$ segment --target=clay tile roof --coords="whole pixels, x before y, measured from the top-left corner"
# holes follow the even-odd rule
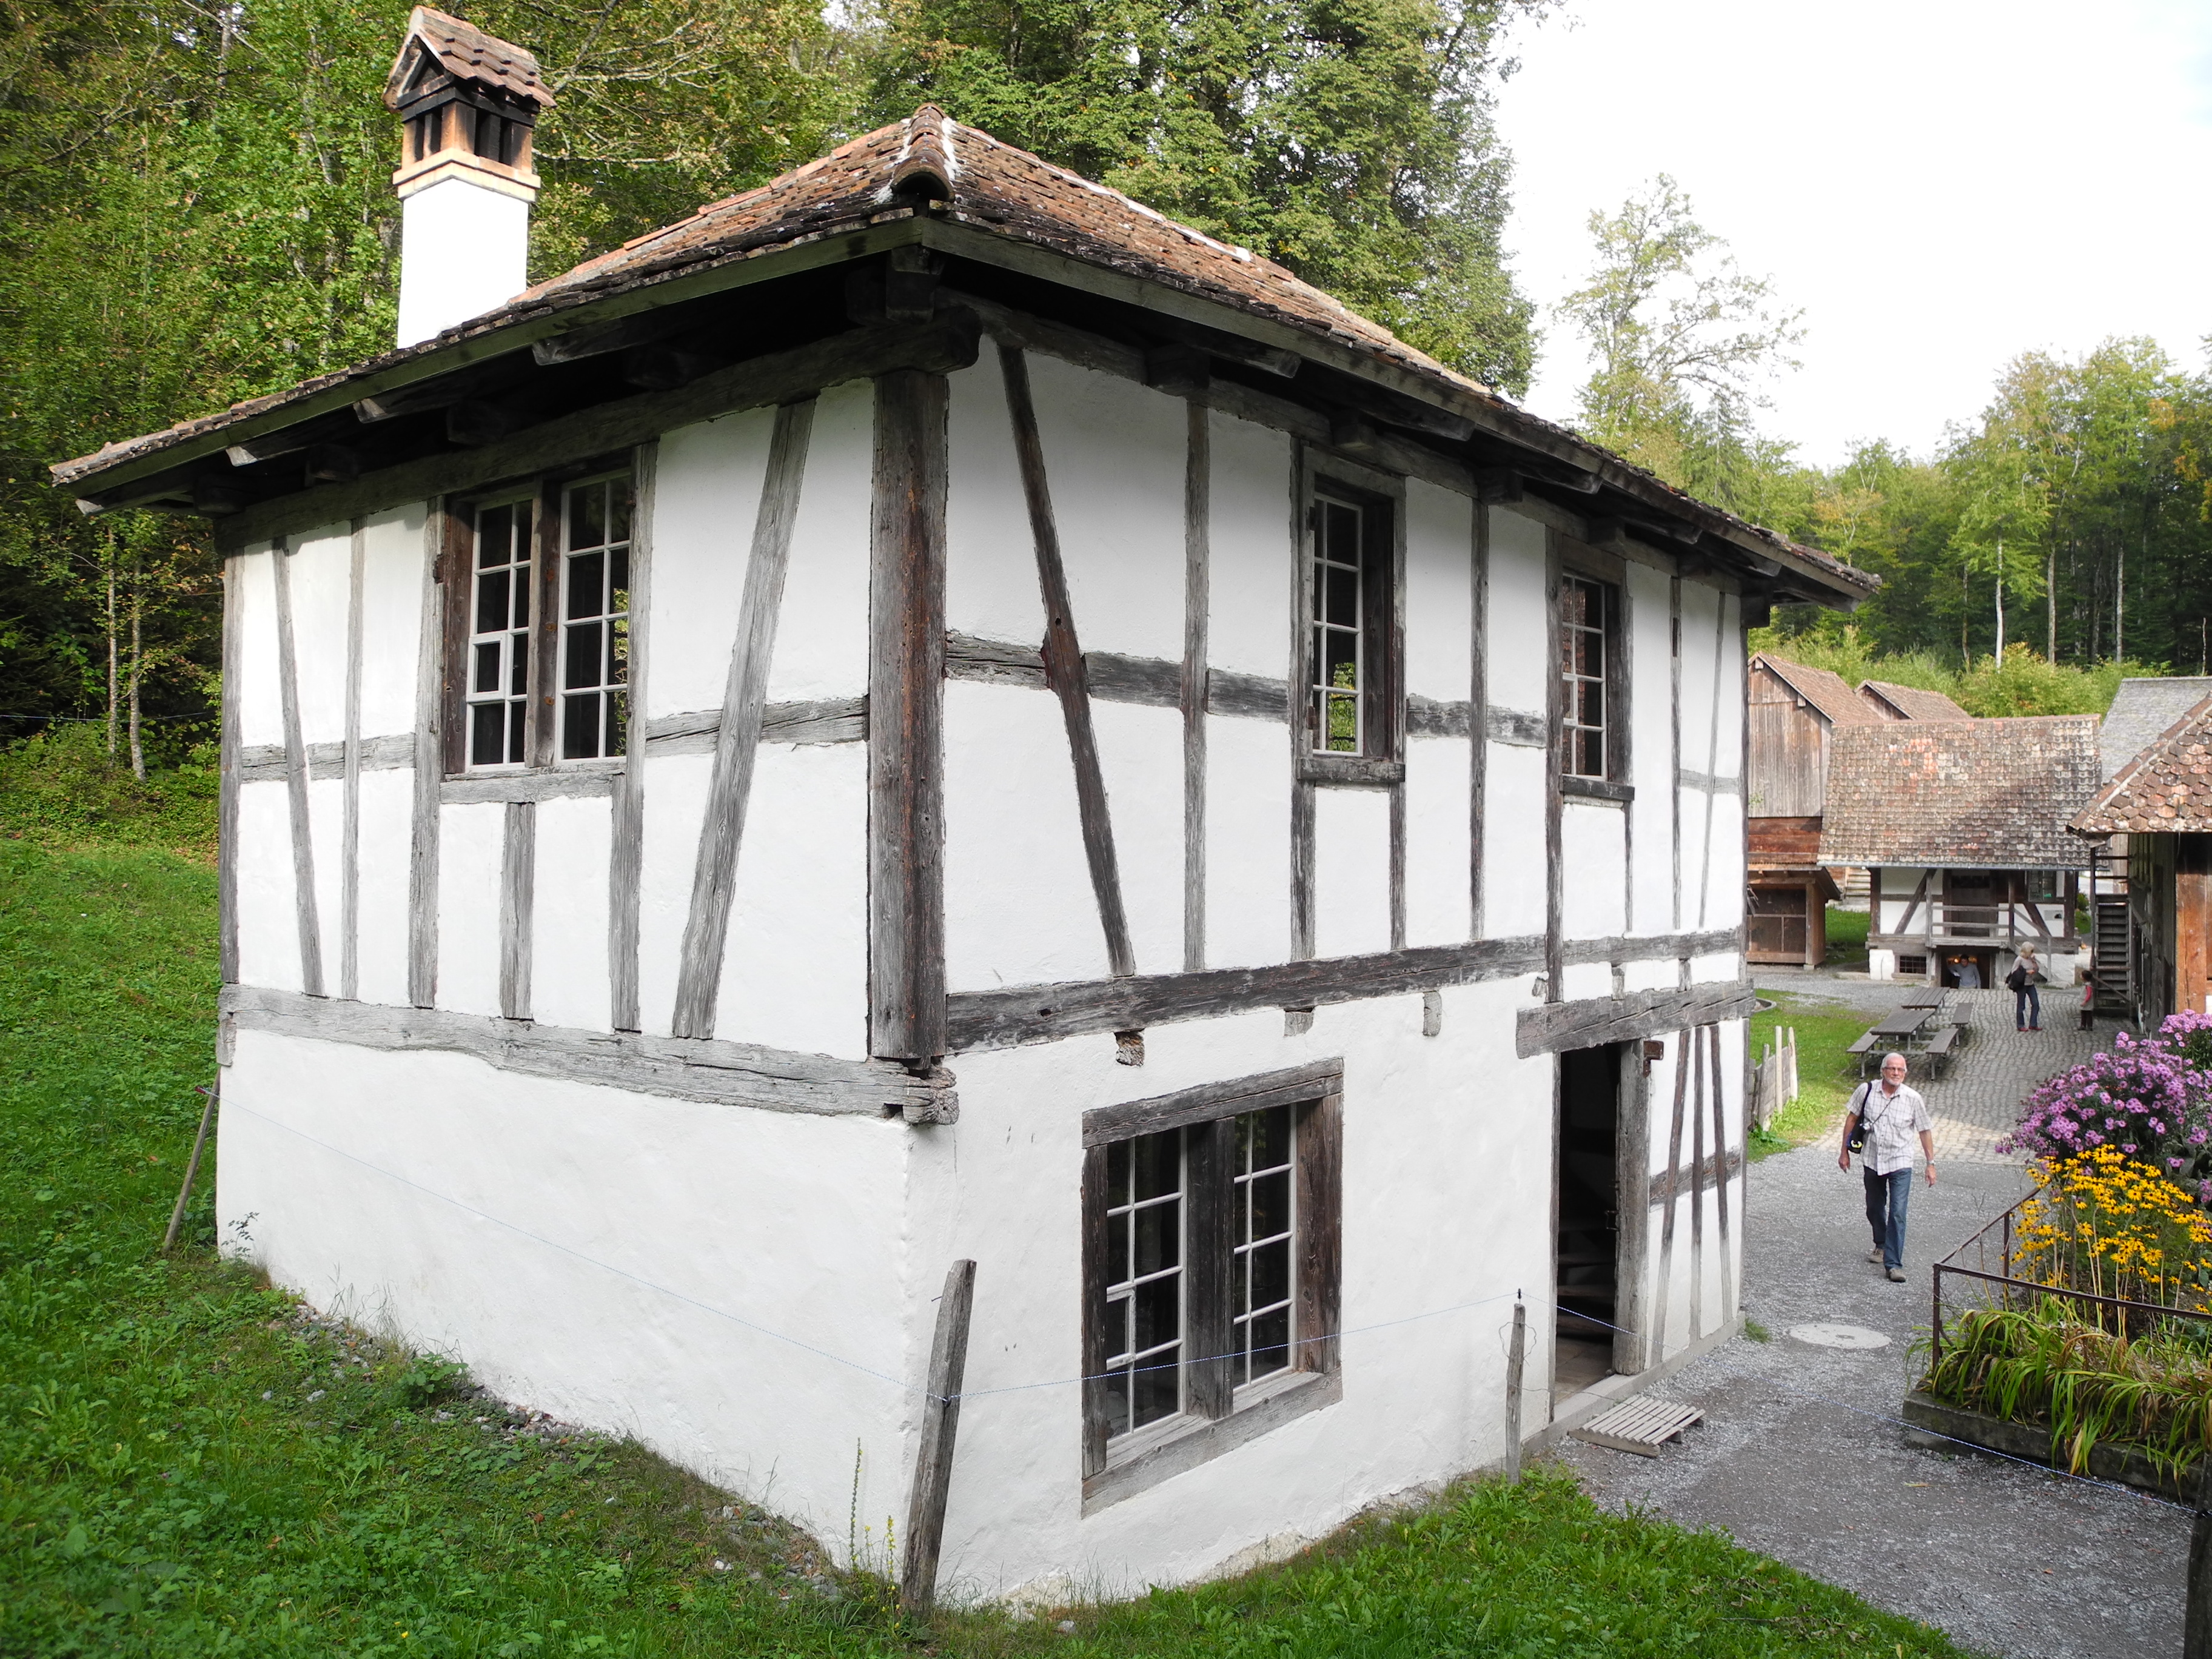
[[[1832,732],[1820,852],[1823,865],[2044,869],[2074,867],[2081,860],[2081,845],[2068,836],[2068,824],[2098,790],[2096,720],[2087,715],[1945,721],[1883,720]]]
[[[2121,682],[2100,730],[2104,777],[2108,781],[2208,696],[2212,696],[2212,677],[2131,678]]]
[[[2154,742],[2133,757],[2072,821],[2070,828],[2080,835],[2101,836],[2125,832],[2169,834],[2212,832],[2212,696],[2204,696],[2193,705]]]
[[[1936,691],[1869,679],[1861,683],[1857,693],[1881,718],[1949,722],[1973,718],[1949,696]]]
[[[1865,724],[1878,720],[1881,717],[1852,693],[1846,681],[1832,672],[1812,667],[1767,653],[1757,653],[1753,665],[1765,666],[1833,725]]]
[[[466,21],[427,6],[416,6],[410,16],[408,33],[389,76],[384,94],[386,106],[398,110],[411,87],[416,85],[420,58],[425,55],[434,60],[439,70],[456,79],[550,108],[556,100],[544,85],[535,56],[525,49],[487,33]]]

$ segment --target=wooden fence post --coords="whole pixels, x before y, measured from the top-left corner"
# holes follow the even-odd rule
[[[1514,1312],[1507,1380],[1505,1478],[1509,1483],[1517,1483],[1522,1475],[1522,1391],[1526,1344],[1526,1306],[1516,1299]]]
[[[2199,1458],[2192,1500],[2195,1510],[2188,1557],[2186,1602],[2185,1617],[2183,1659],[2212,1659],[2212,1514],[2206,1510],[2212,1500],[2212,1459]]]
[[[173,1247],[180,1230],[219,1097],[216,1091],[202,1087],[200,1091],[205,1097],[205,1103],[180,1191],[167,1226],[161,1249],[164,1254]]]
[[[976,1264],[973,1260],[956,1260],[948,1273],[938,1308],[921,1434],[910,1494],[900,1587],[902,1606],[917,1612],[933,1605],[972,1310]]]

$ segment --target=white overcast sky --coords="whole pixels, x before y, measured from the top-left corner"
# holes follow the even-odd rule
[[[1855,438],[1884,436],[1926,454],[1950,422],[1978,415],[2002,364],[2024,349],[2080,353],[2108,335],[2149,334],[2193,369],[2212,327],[2212,0],[1862,0],[1843,6],[1797,0],[1570,0],[1568,11],[1510,38],[1522,67],[1501,92],[1498,123],[1516,161],[1509,257],[1526,290],[1546,307],[1579,284],[1591,261],[1585,219],[1592,208],[1615,209],[1655,173],[1669,173],[1747,271],[1771,276],[1784,301],[1806,312],[1801,369],[1774,384],[1767,429],[1798,442],[1802,460],[1832,465]],[[1569,417],[1586,365],[1580,340],[1549,315],[1529,405],[1553,417]]]

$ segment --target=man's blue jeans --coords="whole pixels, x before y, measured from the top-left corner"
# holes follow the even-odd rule
[[[1885,1268],[1901,1268],[1913,1170],[1909,1166],[1885,1175],[1877,1173],[1870,1167],[1863,1167],[1867,1215],[1872,1232],[1873,1245],[1883,1251]]]

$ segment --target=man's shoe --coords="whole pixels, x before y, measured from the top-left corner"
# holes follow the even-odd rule
[[[1869,1250],[1866,1260],[1871,1264],[1881,1265],[1885,1258],[1881,1247],[1875,1247]]]
[[[1887,1277],[1892,1282],[1901,1283],[1906,1282],[1907,1275],[1901,1267],[1892,1267],[1887,1270]]]

